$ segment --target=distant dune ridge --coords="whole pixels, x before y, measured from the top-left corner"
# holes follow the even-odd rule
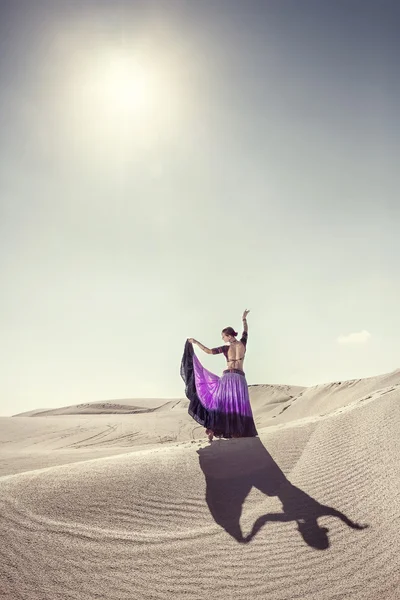
[[[203,429],[187,415],[188,399],[129,399],[85,403],[54,409],[39,409],[0,419],[0,598],[11,600],[178,599],[208,599],[216,594],[232,599],[396,600],[400,597],[399,555],[400,493],[399,441],[400,435],[400,371],[364,379],[337,382],[310,387],[259,384],[248,386],[259,438],[206,441]]]

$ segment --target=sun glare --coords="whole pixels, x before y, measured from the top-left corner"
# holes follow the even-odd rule
[[[155,81],[149,68],[132,58],[121,53],[116,53],[110,56],[105,57],[91,74],[91,83],[89,74],[89,84],[91,88],[92,103],[106,116],[142,118],[154,108],[154,104],[156,89]]]
[[[65,110],[64,119],[68,136],[74,140],[74,145],[80,147],[82,152],[86,152],[88,148],[102,148],[102,154],[110,154],[113,148],[132,144],[148,146],[163,143],[179,124],[178,92],[174,74],[174,66],[159,53],[118,47],[104,47],[100,45],[88,51],[83,47],[78,58],[70,61],[70,74],[65,83]]]
[[[55,77],[50,79],[42,102],[48,102],[49,110],[55,110],[54,117],[57,124],[58,142],[65,153],[70,153],[84,164],[100,166],[118,165],[123,158],[129,160],[141,152],[168,147],[176,138],[184,123],[190,92],[185,84],[186,67],[174,40],[160,36],[160,41],[153,31],[148,35],[144,32],[123,42],[119,39],[111,41],[102,35],[69,31],[60,33],[55,38],[52,59],[62,66]]]

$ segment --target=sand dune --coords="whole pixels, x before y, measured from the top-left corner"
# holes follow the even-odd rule
[[[400,423],[400,371],[368,379],[332,383],[308,388],[272,385],[249,386],[259,438],[205,442],[202,429],[187,416],[187,400],[120,400],[25,413],[17,418],[0,418],[1,466],[0,491],[1,522],[0,571],[0,597],[12,600],[62,600],[191,598],[201,600],[218,594],[231,599],[317,599],[394,600],[399,598],[399,562],[400,472],[398,454]]]
[[[84,403],[53,409],[39,409],[17,414],[12,416],[32,416],[36,417],[41,416],[77,415],[90,414],[130,414],[147,413],[159,410],[167,410],[173,405],[186,401],[158,399],[144,399],[140,400],[128,399],[120,400],[101,402]]]

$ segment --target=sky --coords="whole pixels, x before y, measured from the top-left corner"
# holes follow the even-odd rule
[[[306,385],[378,375],[400,367],[399,191],[400,109],[399,43],[400,4],[396,1],[342,0],[172,0],[0,1],[0,415],[87,402],[127,398],[173,398],[185,396],[179,369],[186,337],[194,337],[208,347],[222,345],[221,330],[228,325],[240,330],[243,310],[248,307],[249,339],[245,365],[247,382]],[[223,355],[209,356],[195,349],[206,368],[220,374],[225,366]]]

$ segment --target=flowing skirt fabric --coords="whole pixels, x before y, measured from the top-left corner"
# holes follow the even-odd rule
[[[190,402],[188,412],[198,423],[213,431],[215,435],[227,438],[236,437],[253,437],[258,435],[254,422],[250,403],[247,383],[244,373],[230,372],[224,373],[221,377],[205,369],[198,358],[194,353],[192,345],[187,341],[181,365],[181,375],[185,382],[186,386],[185,392]]]

